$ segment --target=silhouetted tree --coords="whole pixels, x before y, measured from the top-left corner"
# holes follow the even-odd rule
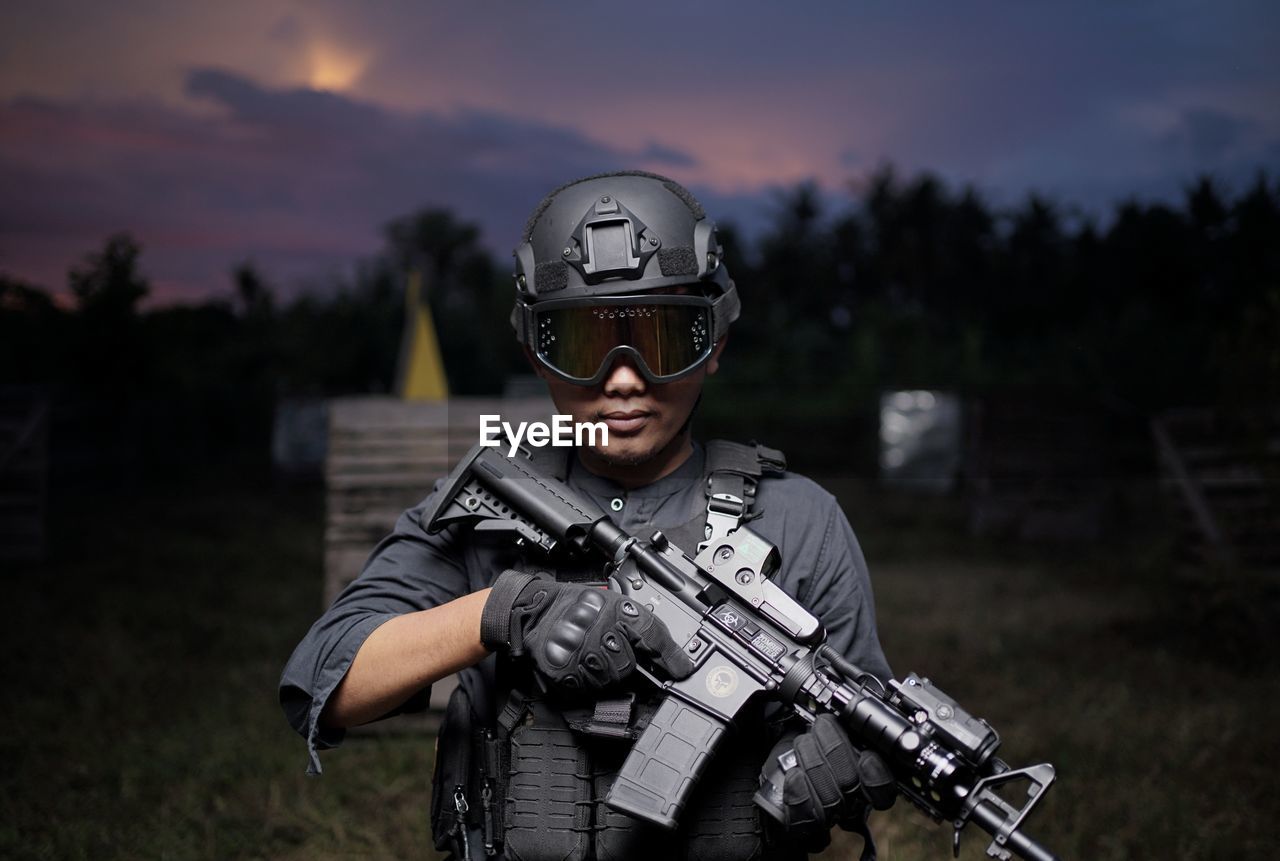
[[[63,350],[67,315],[58,308],[46,291],[20,280],[0,275],[0,384],[45,383],[61,379],[64,359]]]
[[[1009,210],[994,209],[972,187],[955,191],[931,174],[902,179],[886,165],[857,187],[852,206],[837,208],[810,183],[778,194],[773,223],[750,249],[730,224],[720,234],[745,307],[716,386],[747,394],[758,413],[823,420],[824,415],[870,413],[882,388],[941,387],[976,393],[1016,385],[1079,389],[1142,412],[1188,403],[1280,403],[1280,188],[1264,176],[1235,196],[1205,176],[1191,182],[1180,204],[1123,203],[1105,226],[1071,217],[1059,203],[1034,195]],[[452,391],[496,394],[508,376],[527,369],[507,325],[513,292],[509,272],[479,244],[479,229],[442,210],[423,210],[388,224],[386,249],[328,292],[307,292],[285,303],[249,263],[233,269],[231,300],[143,310],[150,286],[141,272],[141,248],[128,234],[113,235],[68,275],[75,310],[64,310],[36,286],[0,276],[0,382],[60,382],[69,394],[102,406],[93,417],[94,436],[115,433],[148,458],[221,458],[242,449],[265,453],[273,401],[281,394],[387,392],[392,384],[403,328],[405,279],[413,268],[423,272]],[[740,417],[741,398],[712,397],[704,411],[722,409]]]
[[[480,231],[475,225],[459,221],[448,211],[428,209],[394,221],[386,227],[390,261],[400,278],[417,268],[422,274],[451,391],[459,395],[499,391],[508,375],[528,371],[507,323],[515,290],[509,275],[501,273],[489,254],[479,244]]]
[[[100,252],[87,255],[82,265],[71,269],[68,275],[68,283],[77,303],[76,323],[70,352],[72,357],[72,377],[114,399],[123,399],[139,385],[150,364],[140,334],[138,304],[150,291],[149,284],[139,271],[140,246],[129,234],[119,233],[109,237]]]
[[[137,303],[149,293],[149,284],[138,271],[137,264],[141,248],[128,234],[120,233],[108,238],[101,253],[87,255],[84,265],[69,272],[69,286],[78,303],[81,313],[104,321],[129,317],[136,313]]]
[[[760,240],[758,262],[743,253],[733,269],[747,309],[733,336],[737,344],[725,372],[731,382],[795,399],[806,386],[809,397],[872,400],[880,388],[925,385],[975,391],[1017,384],[1078,388],[1139,410],[1221,399],[1230,388],[1274,391],[1280,329],[1276,318],[1280,221],[1276,190],[1263,177],[1234,201],[1206,177],[1190,185],[1183,206],[1129,202],[1120,205],[1105,230],[1086,218],[1068,222],[1060,205],[1036,194],[1011,211],[993,211],[972,188],[956,193],[928,174],[904,182],[886,165],[856,187],[859,205],[828,220],[814,189],[802,186],[783,198],[773,226]]]
[[[236,293],[242,315],[249,319],[271,318],[275,309],[275,300],[272,291],[251,263],[245,262],[235,267],[232,275]]]

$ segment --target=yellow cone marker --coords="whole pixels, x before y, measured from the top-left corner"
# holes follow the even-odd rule
[[[423,287],[423,274],[421,268],[415,268],[410,272],[406,288],[405,326],[401,345],[397,384],[398,393],[403,400],[436,401],[448,399],[448,387],[430,308]]]

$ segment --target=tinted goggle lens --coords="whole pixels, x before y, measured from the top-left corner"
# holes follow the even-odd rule
[[[711,353],[711,309],[705,304],[671,304],[637,303],[624,304],[582,305],[540,310],[537,315],[537,354],[545,363],[565,377],[580,381],[590,381],[600,374],[611,353],[620,348],[630,348],[639,358],[652,378],[673,378],[694,368]]]

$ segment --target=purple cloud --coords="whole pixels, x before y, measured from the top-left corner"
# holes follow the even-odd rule
[[[1177,197],[1194,174],[1208,169],[1228,181],[1280,163],[1280,127],[1272,109],[1280,73],[1273,45],[1277,7],[1254,0],[1223,10],[1190,2],[1049,6],[988,3],[875,6],[817,1],[801,13],[764,0],[693,4],[678,19],[605,4],[585,10],[515,4],[496,12],[474,4],[269,4],[261,7],[185,7],[162,20],[123,0],[124,9],[85,7],[68,28],[47,5],[20,10],[0,36],[6,71],[0,100],[0,269],[59,288],[67,268],[114,230],[129,229],[145,244],[144,265],[166,299],[226,291],[229,266],[250,257],[277,283],[325,279],[381,246],[380,225],[421,206],[442,206],[482,226],[484,242],[504,257],[526,214],[545,191],[576,175],[638,166],[673,174],[696,191],[713,214],[755,233],[771,216],[773,187],[813,179],[830,209],[848,204],[847,183],[889,160],[905,175],[928,169],[954,183],[974,183],[997,204],[1017,202],[1032,188],[1101,216],[1122,196]],[[342,94],[280,83],[329,80]]]
[[[628,151],[601,144],[575,130],[479,110],[401,112],[336,94],[302,89],[270,89],[226,71],[202,68],[187,75],[186,93],[207,109],[187,112],[151,103],[56,102],[19,99],[0,105],[0,185],[10,190],[0,214],[0,267],[59,288],[66,268],[113,230],[131,229],[145,246],[144,260],[163,298],[178,299],[223,291],[231,264],[252,258],[279,280],[337,271],[380,247],[380,227],[392,218],[423,206],[441,206],[481,225],[487,242],[502,253],[514,243],[519,226],[544,192],[570,177],[630,166],[692,165],[695,159],[680,150],[654,143]]]

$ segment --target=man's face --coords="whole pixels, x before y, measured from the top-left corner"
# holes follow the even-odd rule
[[[718,370],[718,360],[725,342],[722,338],[706,362],[690,375],[674,382],[657,384],[649,382],[627,356],[616,359],[602,382],[593,386],[573,384],[555,377],[535,362],[535,370],[547,383],[558,413],[572,415],[574,422],[603,422],[609,429],[607,447],[595,446],[581,454],[588,467],[601,474],[623,477],[628,470],[655,474],[646,476],[650,481],[675,468],[688,455],[689,439],[681,433],[698,400],[705,378]]]

